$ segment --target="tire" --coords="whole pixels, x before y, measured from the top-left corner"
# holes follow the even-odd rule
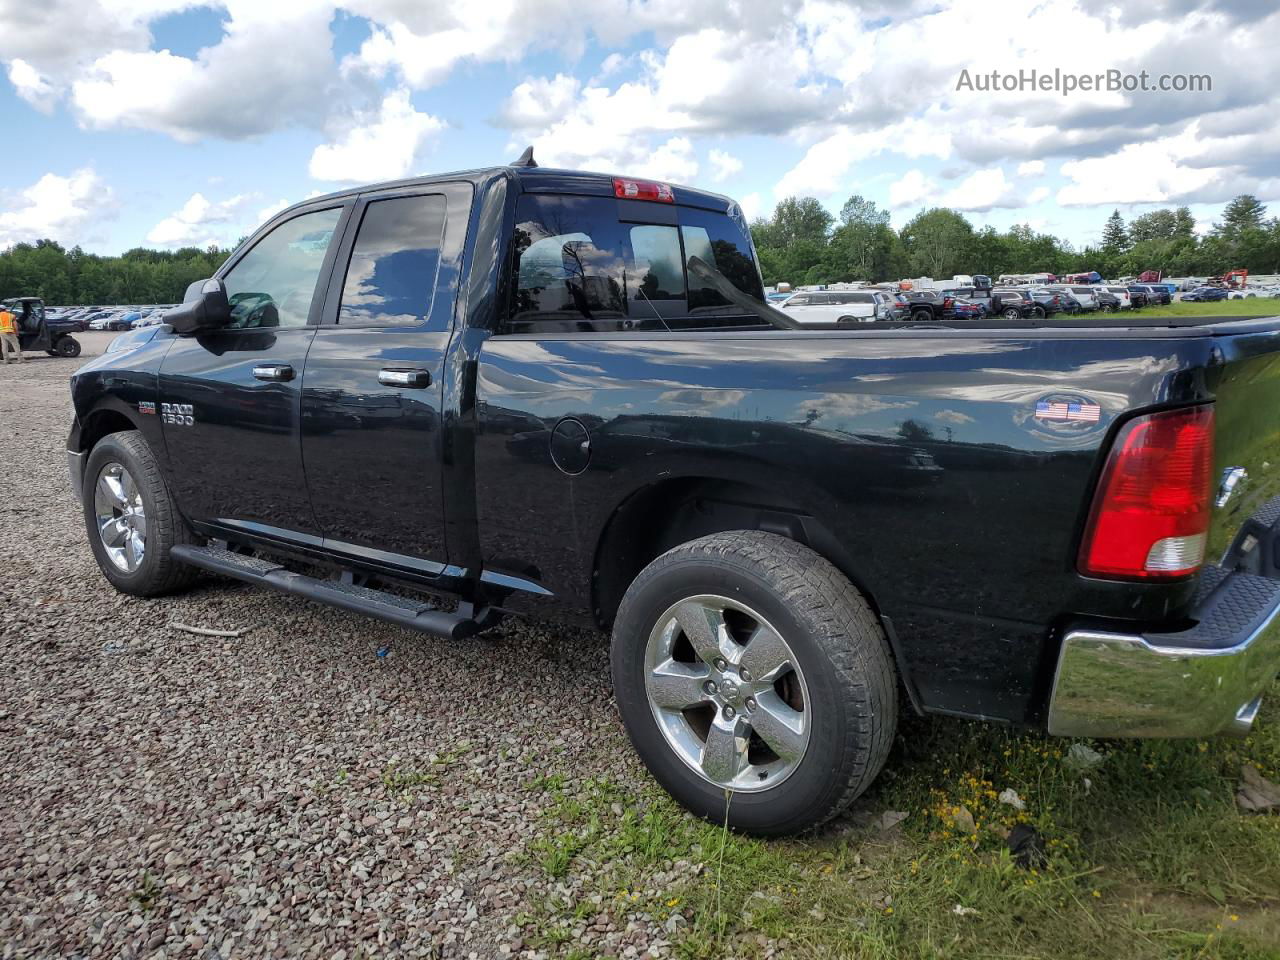
[[[933,316],[931,312],[926,310],[920,310],[911,312],[911,320],[918,322],[928,322],[932,320]]]
[[[1003,311],[1003,316],[1005,319],[1014,320],[1021,318],[1021,312],[1016,308],[1008,308]]]
[[[82,347],[78,340],[70,336],[65,336],[57,340],[53,345],[53,350],[50,351],[51,355],[67,358],[74,358],[80,355]]]
[[[631,741],[651,773],[676,800],[698,816],[756,835],[784,835],[815,827],[838,814],[873,782],[889,753],[897,723],[897,677],[883,629],[862,595],[831,563],[803,545],[772,533],[736,531],[707,536],[674,548],[647,565],[627,590],[615,620],[611,650],[612,674],[617,703]],[[698,657],[681,624],[727,622],[740,642],[726,641],[732,660],[720,671]],[[720,734],[719,743],[737,745],[720,724],[732,725],[751,745],[747,752],[727,748],[726,774],[717,781],[702,773],[711,732]],[[803,743],[790,757],[772,750],[780,730],[792,737],[781,742],[796,745],[795,728],[775,725],[766,742],[762,721],[779,716],[801,719]],[[650,697],[651,681],[670,672],[683,685],[662,697]],[[760,637],[780,638],[785,659],[767,642],[760,657],[750,654]],[[748,662],[765,667],[769,662],[788,664],[753,677],[746,673]],[[720,620],[703,614],[718,604],[731,608]],[[687,711],[679,706],[690,695],[700,701]],[[704,677],[720,684],[713,694],[706,691]]]
[[[87,533],[95,558],[106,579],[119,591],[138,596],[155,596],[188,587],[198,576],[197,570],[174,561],[169,554],[173,545],[197,542],[195,537],[178,512],[162,476],[157,461],[139,431],[133,430],[106,435],[92,450],[85,469],[82,503]],[[100,532],[99,515],[113,516],[109,533]],[[133,550],[142,526],[141,558]],[[136,510],[140,504],[143,520],[138,522]],[[118,547],[109,547],[106,540],[119,541]],[[121,550],[113,558],[112,549]]]
[[[1032,316],[1037,319],[1043,319],[1048,315],[1043,307],[1038,306],[1032,309]]]

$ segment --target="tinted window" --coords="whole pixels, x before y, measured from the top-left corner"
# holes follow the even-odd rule
[[[514,237],[515,293],[507,332],[558,331],[662,330],[763,324],[759,318],[730,305],[715,288],[706,288],[686,272],[688,258],[698,256],[724,274],[735,286],[763,301],[763,291],[747,237],[729,217],[679,207],[681,225],[620,222],[617,202],[608,198],[565,196],[523,195],[518,202]],[[672,210],[666,206],[653,218],[665,218]]]
[[[741,292],[758,300],[763,300],[763,287],[745,222],[738,218],[693,208],[681,207],[679,213],[686,258],[698,257],[711,264]],[[734,319],[735,324],[756,324],[761,322],[752,315],[744,315],[742,309],[732,304],[713,288],[690,276],[689,313],[693,316],[717,316]]]
[[[223,279],[231,306],[231,328],[293,327],[306,325],[316,285],[328,247],[341,214],[340,207],[302,215],[279,225],[254,245]]]
[[[445,221],[446,205],[444,196],[430,195],[388,199],[370,202],[365,209],[348,264],[337,322],[346,325],[362,324],[373,325],[424,324],[430,313],[439,262],[439,250]]]

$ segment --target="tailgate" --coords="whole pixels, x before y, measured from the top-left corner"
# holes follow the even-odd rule
[[[1244,528],[1270,528],[1280,516],[1280,332],[1254,320],[1248,326],[1262,329],[1235,334],[1231,328],[1245,325],[1222,325],[1222,335],[1215,338],[1215,361],[1205,369],[1208,390],[1215,398],[1215,501],[1205,562],[1218,563],[1227,560],[1228,553],[1249,546]],[[1248,567],[1272,575],[1280,575],[1280,558],[1275,552],[1280,543],[1266,544],[1271,556],[1249,558]]]

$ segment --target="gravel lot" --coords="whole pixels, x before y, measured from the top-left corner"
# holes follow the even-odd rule
[[[64,444],[69,415],[66,379],[83,362],[30,355],[26,364],[0,368],[0,472],[6,491],[0,552],[4,669],[0,679],[0,740],[7,782],[0,798],[0,957],[33,956],[473,956],[537,955],[520,942],[516,914],[552,891],[535,862],[521,855],[538,831],[546,794],[529,786],[537,775],[563,774],[570,784],[602,776],[631,789],[643,789],[647,778],[629,749],[611,702],[604,637],[586,632],[512,622],[482,639],[447,644],[347,613],[212,578],[187,594],[154,601],[117,595],[97,572],[65,472]],[[584,934],[588,953],[666,955],[661,926],[601,919]],[[252,630],[237,638],[198,637],[168,627],[174,621],[208,628]],[[110,336],[88,334],[85,356],[101,352]]]

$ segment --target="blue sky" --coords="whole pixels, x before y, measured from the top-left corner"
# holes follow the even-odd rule
[[[1113,207],[1128,217],[1162,206],[1188,204],[1204,230],[1234,194],[1253,192],[1280,213],[1280,120],[1274,108],[1280,12],[1269,0],[1156,0],[1119,6],[1103,0],[1049,0],[1025,5],[1025,17],[975,0],[841,2],[837,0],[599,0],[588,7],[565,0],[495,0],[482,8],[429,0],[232,0],[203,6],[174,0],[55,0],[0,8],[1,49],[0,114],[10,143],[0,170],[0,246],[45,236],[100,252],[233,241],[279,206],[346,185],[505,162],[531,142],[541,163],[642,175],[719,190],[765,216],[784,195],[814,195],[833,210],[856,192],[889,209],[897,226],[928,205],[958,206],[977,225],[1026,223],[1081,245],[1094,242]],[[986,92],[957,88],[962,71],[975,75],[995,69],[1098,74],[1106,71],[1206,74],[1213,89],[1194,92]]]

